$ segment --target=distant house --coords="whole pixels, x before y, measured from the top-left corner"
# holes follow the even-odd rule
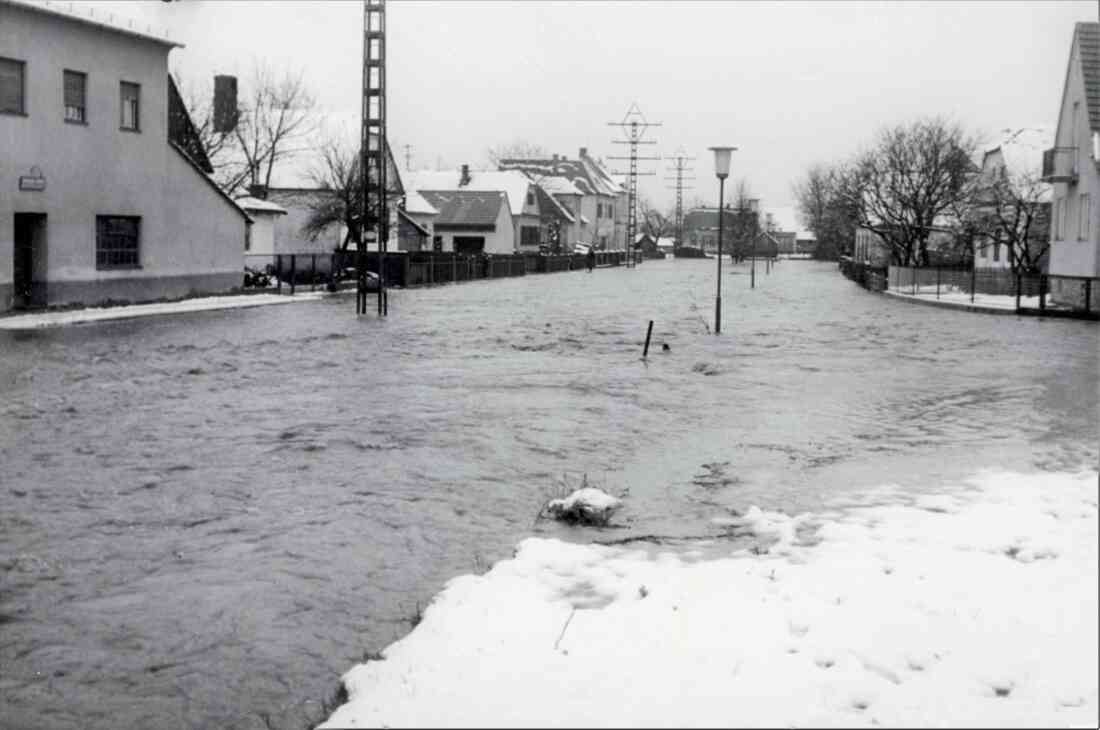
[[[674,239],[663,237],[654,237],[647,233],[642,233],[635,236],[635,241],[634,248],[641,251],[645,258],[654,259],[665,259],[666,253],[671,254],[674,248]]]
[[[249,215],[211,181],[209,163],[167,70],[169,53],[180,44],[163,37],[90,16],[84,8],[7,1],[0,8],[0,311],[33,306],[182,297],[195,292],[222,292],[241,286]]]
[[[549,193],[542,185],[536,185],[534,189],[539,199],[539,208],[541,212],[541,235],[542,245],[547,252],[558,253],[571,251],[576,241],[574,232],[576,228],[577,220],[572,211],[561,201]]]
[[[796,231],[796,240],[795,255],[811,254],[815,253],[817,245],[816,235],[812,231],[804,230]]]
[[[249,229],[245,245],[245,262],[248,267],[259,269],[274,261],[275,245],[275,232],[278,219],[287,215],[288,211],[275,203],[249,196],[236,199],[237,205],[247,212],[253,220],[253,224]]]
[[[543,158],[505,159],[499,163],[500,170],[520,170],[537,183],[544,178],[564,178],[581,193],[580,209],[571,211],[579,223],[578,237],[581,242],[594,244],[597,248],[626,250],[626,233],[627,193],[600,162],[589,155],[587,148],[581,147],[577,159],[554,155],[548,159]]]
[[[891,262],[891,256],[890,247],[880,235],[865,227],[856,227],[852,258],[855,262],[881,268],[887,267]]]
[[[786,255],[790,255],[796,253],[797,241],[797,231],[785,231],[777,230],[770,233],[776,242],[778,253]]]
[[[1081,307],[1088,295],[1090,308],[1100,309],[1100,297],[1097,292],[1100,275],[1100,174],[1097,167],[1100,156],[1100,23],[1081,23],[1075,24],[1053,147],[1043,153],[1042,179],[1053,185],[1051,244],[1048,269],[1052,301]]]
[[[424,197],[414,190],[408,190],[406,194],[403,207],[399,209],[400,220],[399,241],[398,249],[406,251],[437,250],[435,246],[434,222],[440,213]]]
[[[250,191],[250,196],[275,203],[286,210],[286,216],[276,221],[274,254],[328,255],[337,250],[355,250],[355,243],[344,223],[333,223],[315,234],[307,232],[306,225],[317,209],[340,200],[341,192],[314,185],[306,187],[254,186]],[[401,243],[399,210],[406,191],[401,173],[394,162],[387,142],[387,210],[389,221],[387,250],[400,250]],[[372,230],[364,250],[375,251],[377,247]]]
[[[558,176],[533,176],[526,172],[538,188],[548,195],[569,214],[569,219],[560,223],[559,236],[560,250],[571,251],[575,244],[589,242],[584,233],[585,228],[590,222],[582,213],[584,193],[567,178]]]
[[[470,254],[483,253],[510,254],[516,251],[515,231],[507,194],[495,191],[451,190],[434,191],[422,190],[421,194],[439,213],[434,222],[434,250]]]
[[[499,193],[505,195],[512,218],[513,234],[516,250],[537,252],[542,241],[542,216],[535,184],[520,171],[493,171],[471,170],[468,165],[462,165],[460,170],[448,171],[417,171],[405,173],[408,189],[422,192],[466,191],[484,193]]]
[[[1000,139],[985,149],[978,178],[980,187],[990,191],[995,186],[1011,186],[1015,191],[1015,197],[1034,198],[1034,210],[1027,213],[1034,216],[1033,233],[1042,235],[1044,240],[1028,242],[1035,257],[1049,246],[1050,184],[1040,182],[1043,152],[1054,143],[1054,127],[1047,126],[1005,129]],[[988,235],[977,237],[973,243],[974,266],[981,269],[1010,269],[1014,258],[1007,244]],[[982,211],[986,209],[989,216],[1001,215],[1010,221],[1024,212],[1011,209],[1005,210],[1005,194],[991,196],[987,192],[985,205],[979,203],[975,209]],[[1048,257],[1043,257],[1039,267],[1044,269]]]
[[[683,225],[684,245],[700,249],[709,254],[717,253],[719,225],[718,208],[699,207],[690,210],[684,214]],[[723,212],[723,254],[733,252],[732,232],[736,223],[736,212],[727,207]]]

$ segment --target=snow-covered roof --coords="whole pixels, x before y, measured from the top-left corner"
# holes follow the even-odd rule
[[[117,3],[105,4],[91,2],[63,3],[46,0],[4,0],[10,5],[65,19],[79,23],[177,48],[183,48],[184,44],[168,38],[166,34],[159,33],[161,28],[154,28],[151,24],[140,19],[141,9],[139,4],[135,3],[128,17],[114,14],[118,11]]]
[[[284,208],[276,204],[269,201],[250,196],[246,196],[235,199],[236,204],[244,210],[251,212],[262,212],[271,213],[279,215],[285,215],[289,212]]]
[[[587,224],[586,225],[590,223],[590,221],[586,216],[582,215],[580,215],[580,220],[583,224]]]
[[[434,207],[415,189],[410,189],[406,192],[405,201],[405,211],[410,214],[429,215],[438,215],[439,211]]]
[[[572,195],[583,195],[583,192],[567,178],[560,176],[547,176],[545,177],[534,177],[536,183],[545,191],[553,195],[563,194]]]
[[[667,247],[671,248],[675,246],[675,239],[668,237],[659,237],[657,240],[657,246],[661,248]]]
[[[517,216],[522,214],[529,188],[533,184],[529,178],[518,170],[498,171],[469,170],[470,183],[459,186],[462,174],[460,170],[441,171],[428,171],[405,172],[406,189],[427,191],[464,190],[479,192],[505,192],[508,196],[511,214]]]

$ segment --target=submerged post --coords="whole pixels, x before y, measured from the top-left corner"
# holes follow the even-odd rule
[[[652,331],[653,327],[653,320],[649,320],[644,348],[643,353],[643,360],[647,357],[650,344]]]

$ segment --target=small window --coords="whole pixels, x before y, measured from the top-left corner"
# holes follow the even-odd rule
[[[127,269],[140,267],[140,218],[120,216],[96,216],[96,269]]]
[[[25,62],[0,57],[0,113],[25,114]]]
[[[1079,199],[1078,224],[1078,240],[1083,241],[1088,240],[1090,232],[1090,194],[1080,194]]]
[[[529,190],[527,194],[527,206],[535,206],[535,197],[534,192]]]
[[[1001,244],[998,240],[998,242],[994,242],[993,249],[993,261],[995,262],[1000,261],[1001,249]]]
[[[63,75],[65,119],[67,122],[86,123],[86,74],[76,71],[64,70]]]
[[[246,225],[246,234],[245,238],[244,249],[246,252],[251,250],[252,236],[252,231],[253,225]]]
[[[119,128],[130,131],[140,131],[140,85],[128,82],[120,82],[120,89],[121,115]]]

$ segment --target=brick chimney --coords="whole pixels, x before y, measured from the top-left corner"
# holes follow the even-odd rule
[[[579,157],[583,157],[587,155],[587,149],[586,147],[582,147],[580,148],[579,149]]]
[[[555,154],[552,155],[552,158],[555,162],[559,160],[559,155],[555,153]]]
[[[468,163],[461,165],[461,171],[459,183],[459,187],[465,187],[470,183],[472,179],[470,175]]]
[[[250,196],[262,200],[266,200],[268,192],[266,186],[262,184],[256,184],[254,185],[250,185],[248,189]]]

